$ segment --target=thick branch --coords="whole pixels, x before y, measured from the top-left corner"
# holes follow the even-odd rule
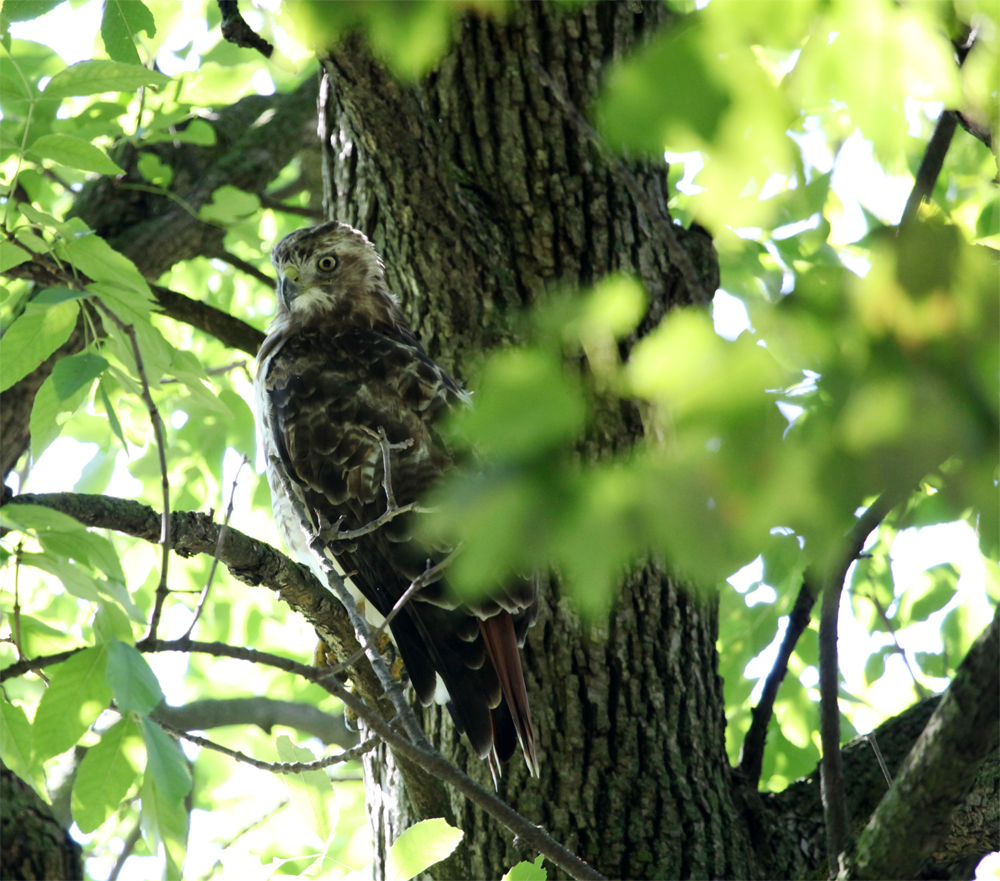
[[[344,609],[305,567],[300,566],[270,546],[229,527],[219,550],[219,558],[237,580],[253,586],[262,585],[280,593],[281,599],[310,622],[338,657],[349,657],[359,648],[353,628]],[[159,514],[151,508],[138,502],[106,496],[65,493],[48,494],[22,494],[10,500],[7,504],[35,504],[62,511],[87,526],[111,529],[154,543],[158,543],[161,529]],[[196,512],[171,512],[171,532],[174,552],[186,558],[197,553],[215,555],[220,527],[209,515]],[[380,706],[382,690],[367,660],[361,659],[351,669],[351,675],[364,697]],[[4,676],[16,675],[22,663],[4,669]],[[31,669],[31,662],[24,662],[25,669]]]
[[[883,799],[861,836],[850,878],[912,878],[923,860],[936,850],[948,828],[952,811],[959,805],[975,779],[981,759],[997,749],[1000,738],[1000,614],[999,608],[991,623],[978,638],[957,671],[955,677],[896,778],[896,782]]]

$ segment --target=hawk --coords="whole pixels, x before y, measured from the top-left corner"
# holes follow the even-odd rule
[[[384,264],[366,236],[346,224],[333,222],[293,232],[274,247],[271,257],[278,276],[276,316],[259,351],[255,387],[259,429],[276,523],[287,547],[327,583],[313,547],[319,546],[345,576],[352,591],[385,618],[413,583],[421,585],[389,625],[418,699],[426,707],[444,684],[452,717],[480,758],[488,758],[495,775],[520,744],[531,774],[538,775],[537,752],[519,651],[537,612],[537,590],[533,581],[507,585],[476,605],[458,605],[443,578],[446,551],[421,545],[412,536],[414,510],[387,519],[391,509],[413,507],[454,460],[434,424],[448,410],[468,404],[469,397],[446,371],[428,356],[406,323],[385,281]]]

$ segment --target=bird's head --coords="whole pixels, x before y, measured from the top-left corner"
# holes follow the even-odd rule
[[[346,224],[332,222],[299,230],[285,237],[272,249],[271,258],[277,272],[277,316],[311,321],[360,322],[372,327],[384,321],[395,322],[400,314],[395,299],[388,291],[384,276],[384,266],[368,237]]]

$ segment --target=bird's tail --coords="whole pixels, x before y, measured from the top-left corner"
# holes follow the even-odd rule
[[[530,711],[519,650],[512,617],[506,610],[485,619],[478,619],[486,648],[498,677],[507,708],[530,773],[535,777],[539,776],[536,740],[531,720]]]

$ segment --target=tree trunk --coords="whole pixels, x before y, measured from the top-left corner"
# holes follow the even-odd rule
[[[482,351],[515,339],[518,314],[553,288],[585,286],[616,270],[641,277],[652,303],[639,333],[657,324],[668,309],[693,301],[653,224],[628,193],[620,168],[600,151],[533,67],[539,63],[570,102],[584,110],[597,92],[604,66],[670,21],[664,5],[611,3],[563,11],[539,3],[517,6],[506,21],[474,14],[461,19],[452,49],[434,72],[416,87],[394,82],[356,34],[329,53],[321,95],[321,130],[326,149],[327,214],[365,230],[386,259],[388,279],[427,350],[461,377]],[[543,591],[540,613],[524,651],[527,683],[539,739],[542,776],[532,781],[518,759],[508,766],[500,791],[508,803],[610,877],[761,876],[744,824],[733,822],[721,678],[716,674],[717,604],[714,596],[698,598],[649,561],[628,577],[607,626],[585,629],[554,583]],[[439,812],[466,831],[466,844],[433,871],[434,877],[497,878],[526,856],[489,818],[456,795]],[[380,749],[366,761],[368,807],[375,841],[376,877],[381,877],[387,848],[406,826],[424,817],[395,774],[391,755]],[[614,402],[582,446],[589,458],[625,449],[642,435],[641,419],[632,404]],[[429,737],[450,759],[489,787],[488,767],[469,752],[441,706],[421,713]],[[674,228],[695,265],[706,268],[701,287],[713,293],[719,280],[711,242],[702,232]],[[666,218],[667,165],[659,159],[630,168]]]
[[[54,817],[50,808],[28,785],[0,762],[0,860],[0,877],[7,879],[45,879],[51,881],[84,878],[80,847]]]

